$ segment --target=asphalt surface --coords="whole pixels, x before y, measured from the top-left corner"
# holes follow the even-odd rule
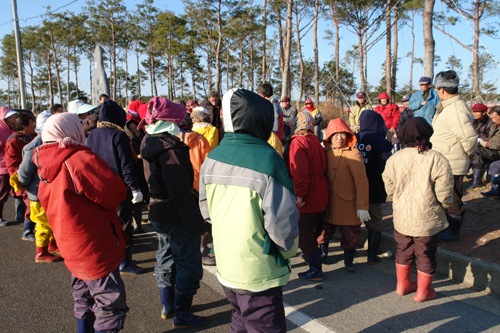
[[[433,285],[438,293],[438,299],[423,303],[413,302],[413,294],[401,297],[394,293],[396,283],[394,261],[386,258],[381,264],[370,266],[364,264],[366,257],[360,250],[355,260],[357,269],[356,273],[347,273],[343,267],[341,251],[338,242],[330,246],[330,255],[324,267],[325,279],[321,284],[302,281],[296,278],[297,273],[306,270],[307,266],[296,257],[292,259],[292,278],[284,290],[284,302],[303,314],[312,322],[319,323],[334,332],[500,332],[500,300],[483,292],[471,289],[438,276]],[[0,229],[0,332],[76,332],[76,320],[73,314],[72,289],[70,283],[70,273],[62,262],[47,264],[36,264],[34,260],[35,252],[34,242],[21,241],[22,224],[13,224]],[[134,259],[141,266],[147,268],[147,272],[139,276],[123,276],[127,293],[127,302],[130,309],[126,319],[124,332],[173,332],[172,320],[160,320],[161,306],[154,276],[156,237],[148,224],[144,229],[151,232],[137,235]],[[206,271],[192,309],[198,315],[210,316],[210,321],[205,327],[198,329],[185,329],[181,332],[228,332],[231,318],[231,309],[212,270]],[[13,204],[10,200],[4,207],[4,217],[12,221]],[[288,321],[288,331],[296,333],[308,332],[303,328],[297,327],[296,323]],[[327,332],[316,329],[309,332]]]

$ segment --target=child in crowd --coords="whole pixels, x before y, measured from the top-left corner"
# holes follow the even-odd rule
[[[9,180],[10,180],[10,176],[7,168],[5,162],[5,149],[7,141],[10,136],[13,132],[13,127],[17,112],[2,106],[0,106],[0,226],[5,226],[9,223],[3,219],[3,209],[4,205],[8,198],[11,188]]]
[[[327,161],[327,169],[326,174],[329,185],[329,201],[323,221],[328,223],[323,225],[324,230],[317,242],[328,244],[338,225],[341,235],[341,246],[344,251],[344,262],[346,269],[350,272],[354,272],[353,259],[359,242],[360,228],[361,223],[370,220],[369,209],[369,198],[368,181],[362,156],[355,147],[357,139],[348,126],[341,118],[329,121],[326,134],[327,140],[324,141]]]
[[[203,106],[193,107],[190,118],[193,120],[193,131],[202,134],[206,138],[209,143],[212,151],[218,146],[219,142],[219,133],[216,127],[210,123],[210,117],[207,110]]]
[[[395,153],[387,162],[383,177],[387,194],[393,196],[393,206],[394,236],[397,243],[396,268],[397,276],[397,294],[401,296],[411,292],[417,291],[414,301],[421,302],[436,298],[436,291],[430,287],[436,268],[436,254],[438,242],[437,234],[448,227],[445,210],[453,201],[453,189],[454,183],[451,166],[446,158],[440,153],[432,149],[429,139],[433,133],[433,129],[424,118],[420,117],[409,118],[398,132],[398,136],[405,144],[407,148]],[[417,256],[418,284],[411,281],[411,265]]]
[[[85,134],[77,116],[69,113],[61,113],[48,118],[42,131],[42,139],[44,144],[36,148],[33,157],[39,171],[40,180],[38,195],[41,205],[46,209],[46,213],[65,264],[72,274],[72,281],[75,317],[78,321],[78,332],[90,332],[94,328],[96,332],[115,332],[122,329],[128,308],[126,302],[125,288],[118,268],[124,257],[125,242],[121,231],[116,209],[126,196],[126,189],[120,177],[112,171],[108,164],[97,156],[90,148],[84,146]]]
[[[300,215],[298,223],[299,229],[299,246],[303,253],[304,259],[309,265],[310,269],[303,273],[299,273],[298,277],[303,280],[322,281],[323,277],[321,258],[321,252],[318,246],[317,239],[321,232],[322,218],[321,213],[325,211],[328,201],[328,183],[325,176],[326,168],[326,161],[325,152],[314,133],[315,120],[309,112],[305,111],[298,114],[293,136],[290,143],[290,148],[286,158],[290,174],[293,181],[297,198],[296,202]]]
[[[392,146],[390,142],[385,138],[386,134],[386,129],[384,120],[379,114],[372,110],[365,110],[361,115],[359,119],[360,127],[357,135],[357,148],[363,157],[369,184],[369,210],[370,220],[365,222],[368,231],[368,253],[367,264],[374,264],[382,260],[377,256],[381,237],[383,212],[382,214],[382,204],[386,202],[387,196],[382,178],[382,174],[384,170],[387,159],[391,156]]]
[[[13,125],[15,132],[8,138],[5,150],[5,161],[10,177],[10,184],[13,186],[15,194],[15,198],[23,201],[25,207],[23,232],[22,236],[22,240],[35,241],[35,224],[30,219],[30,203],[27,192],[24,188],[18,186],[18,177],[17,172],[22,160],[22,150],[36,135],[35,126],[36,128],[35,118],[31,113],[25,112],[18,112]]]

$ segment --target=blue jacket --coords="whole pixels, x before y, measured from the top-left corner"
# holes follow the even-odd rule
[[[392,144],[385,138],[387,129],[385,122],[381,115],[374,111],[370,110],[364,110],[360,116],[360,131],[356,136],[358,140],[357,147],[364,159],[367,176],[369,183],[369,203],[382,203],[386,202],[387,195],[385,190],[385,186],[382,178],[382,174],[384,170],[387,159],[391,156]]]
[[[100,158],[107,162],[113,172],[117,173],[124,181],[125,185],[133,191],[140,189],[139,181],[135,169],[135,165],[130,139],[124,131],[112,128],[96,128],[90,132],[87,142],[87,146],[93,150]],[[99,116],[99,121],[104,121],[112,123],[124,128],[126,121],[126,113],[120,106],[113,101],[109,100],[102,104]]]
[[[42,138],[40,134],[24,147],[22,152],[23,158],[22,162],[19,167],[18,172],[19,182],[26,188],[28,195],[29,200],[33,202],[39,202],[38,196],[39,178],[37,172],[37,168],[35,164],[32,160],[33,153],[35,149],[43,144]]]
[[[424,117],[429,124],[431,124],[434,116],[436,112],[436,107],[440,102],[439,98],[436,91],[429,89],[429,95],[426,102],[425,106],[422,105],[423,99],[423,91],[418,91],[411,96],[409,103],[409,108],[414,111],[415,111],[414,116],[417,117]]]

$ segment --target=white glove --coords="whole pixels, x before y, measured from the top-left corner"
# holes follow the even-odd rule
[[[360,220],[361,222],[365,222],[370,220],[371,218],[369,214],[368,210],[357,210],[357,216]]]
[[[132,203],[135,204],[136,204],[143,201],[143,195],[141,191],[139,190],[134,190],[136,191],[132,191],[133,198],[132,199]]]

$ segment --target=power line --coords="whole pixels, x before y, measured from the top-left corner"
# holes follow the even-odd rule
[[[79,1],[80,0],[75,0],[65,5],[59,7],[52,11],[49,12],[53,13],[56,12],[61,9],[66,7],[74,3]],[[42,14],[40,15],[23,19],[18,19],[18,21],[22,21],[26,22],[29,20],[43,17],[46,14]],[[0,25],[0,27],[1,27],[13,22],[15,20],[13,19],[10,20]]]

